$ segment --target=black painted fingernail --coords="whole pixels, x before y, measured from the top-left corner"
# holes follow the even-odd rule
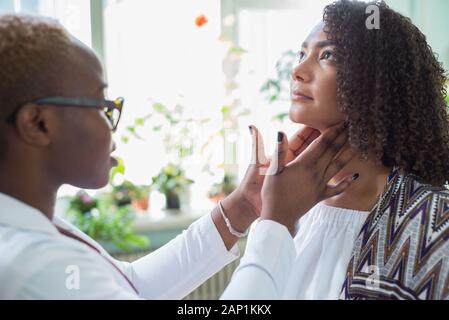
[[[253,129],[250,125],[249,127],[249,129],[251,136],[253,133]]]
[[[277,142],[280,143],[284,140],[283,139],[284,136],[282,132],[278,132],[277,138]]]
[[[357,180],[358,179],[360,175],[357,173],[353,175],[352,180],[353,181]]]
[[[344,128],[347,129],[349,125],[349,123],[350,122],[346,121],[344,123]]]

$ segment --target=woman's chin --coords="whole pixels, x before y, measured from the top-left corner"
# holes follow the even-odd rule
[[[316,124],[316,122],[310,120],[310,112],[305,111],[295,106],[292,106],[289,113],[289,117],[292,122],[305,125],[305,126],[309,126],[315,128]]]
[[[344,121],[344,117],[338,118],[339,117],[331,118],[326,117],[318,118],[316,112],[314,115],[310,110],[306,110],[300,106],[292,105],[292,106],[289,112],[289,117],[292,122],[304,125],[315,129],[323,132],[330,127]]]
[[[101,175],[97,172],[93,173],[89,175],[84,175],[80,174],[77,178],[72,180],[73,181],[66,182],[69,184],[82,189],[92,189],[90,190],[100,189],[108,185],[109,181],[109,173],[108,171],[104,171]]]
[[[295,110],[294,111],[293,107],[292,107],[289,112],[289,117],[292,122],[297,123],[302,123],[303,120],[299,113]]]
[[[90,179],[82,181],[78,181],[75,183],[69,183],[73,186],[77,187],[77,188],[93,190],[100,189],[108,185],[108,179],[100,178],[102,179],[94,180]]]

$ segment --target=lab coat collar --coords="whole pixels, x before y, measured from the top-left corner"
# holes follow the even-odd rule
[[[20,229],[42,232],[52,234],[59,234],[59,232],[50,220],[40,211],[19,200],[7,195],[3,193],[0,193],[0,225],[5,225]]]

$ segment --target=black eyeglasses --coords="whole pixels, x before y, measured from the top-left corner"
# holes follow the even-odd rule
[[[55,105],[62,106],[75,107],[94,108],[102,110],[111,124],[111,130],[116,131],[118,124],[120,120],[123,107],[124,103],[124,98],[118,98],[114,100],[95,99],[82,97],[50,97],[46,98],[42,98],[32,102],[33,103],[39,105]],[[14,123],[16,119],[16,116],[20,108],[19,108],[7,118],[7,123]]]

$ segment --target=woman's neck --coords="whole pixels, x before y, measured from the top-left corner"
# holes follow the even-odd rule
[[[354,158],[351,162],[336,175],[330,182],[332,184],[336,184],[346,177],[354,174],[355,173],[359,173],[359,178],[347,189],[341,194],[323,201],[324,204],[335,207],[351,209],[361,211],[371,211],[384,190],[387,182],[387,179],[391,169],[375,162],[370,160],[363,161],[358,158]]]

